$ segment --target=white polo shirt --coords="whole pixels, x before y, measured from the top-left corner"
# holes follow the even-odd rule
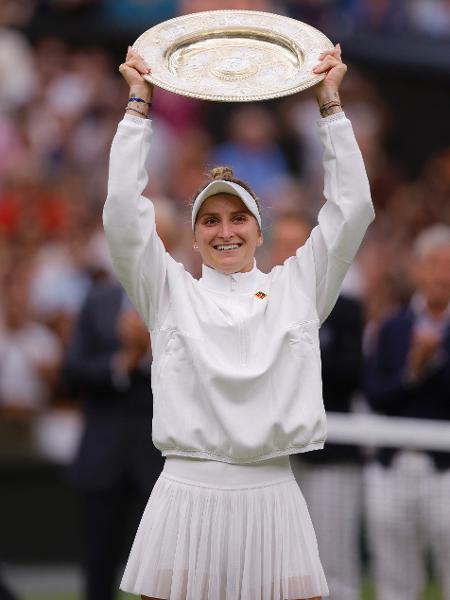
[[[344,276],[374,215],[366,172],[349,120],[341,113],[321,120],[317,128],[324,147],[325,193],[327,200],[319,213],[319,221],[305,245],[283,264],[265,275],[255,267],[250,272],[225,275],[204,265],[201,280],[195,279],[167,253],[156,233],[153,204],[141,195],[147,183],[145,163],[150,147],[151,121],[127,115],[120,123],[111,150],[108,196],[104,210],[104,225],[116,273],[150,330],[153,350],[152,383],[154,402],[153,441],[163,454],[206,458],[235,463],[249,463],[273,457],[322,448],[326,435],[326,422],[322,397],[320,353],[318,330],[334,305]]]

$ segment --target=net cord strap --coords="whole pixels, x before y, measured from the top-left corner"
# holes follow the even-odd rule
[[[392,417],[370,414],[347,414],[328,412],[327,416],[328,430],[327,441],[333,443],[352,444],[364,446],[403,448],[408,448],[414,450],[431,450],[450,451],[450,422],[421,419]]]

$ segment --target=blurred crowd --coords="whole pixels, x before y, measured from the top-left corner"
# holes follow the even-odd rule
[[[1,0],[0,10],[0,457],[43,456],[61,464],[73,461],[85,423],[96,419],[96,431],[81,448],[75,479],[86,488],[86,518],[93,526],[91,572],[100,573],[94,554],[108,557],[107,573],[118,563],[108,518],[116,519],[125,501],[116,491],[121,466],[132,453],[135,494],[148,495],[148,462],[149,445],[151,404],[147,334],[131,313],[113,276],[102,229],[101,214],[106,194],[109,148],[126,103],[128,91],[118,73],[118,58],[126,52],[98,42],[71,44],[55,29],[51,34],[27,35],[27,27],[46,19],[86,19],[86,23],[129,29],[181,14],[217,8],[246,8],[287,14],[327,30],[333,25],[342,31],[411,32],[440,38],[450,36],[450,3],[446,0],[194,0],[144,2],[135,0]],[[344,283],[342,298],[321,332],[326,408],[347,413],[360,389],[363,345],[370,360],[373,381],[366,386],[372,410],[391,415],[449,419],[445,388],[439,378],[450,353],[442,346],[449,313],[431,321],[417,297],[417,290],[426,297],[427,287],[417,279],[417,236],[437,223],[450,225],[450,139],[428,155],[413,178],[407,173],[393,141],[399,134],[396,119],[373,77],[351,63],[341,92],[346,114],[351,119],[368,171],[377,216]],[[156,88],[152,112],[155,139],[148,159],[149,183],[144,193],[155,202],[158,232],[168,251],[196,277],[202,272],[198,254],[193,251],[189,204],[211,166],[226,164],[253,187],[262,202],[264,243],[256,260],[265,272],[286,259],[308,235],[323,202],[323,173],[315,123],[320,117],[312,91],[260,104],[231,105],[194,101]],[[329,448],[300,466],[303,491],[313,507],[324,559],[336,598],[357,599],[360,585],[354,559],[359,542],[359,529],[362,459],[358,449]],[[378,471],[369,472],[373,486],[370,527],[384,539],[372,548],[380,581],[391,581],[399,573],[418,573],[408,600],[423,583],[419,567],[401,569],[384,547],[391,525],[377,491],[418,489],[418,469],[426,473],[423,489],[430,489],[430,460],[402,455],[397,467],[413,477],[413,486],[381,481]],[[448,294],[448,230],[436,229],[432,236],[428,268],[429,290]],[[450,554],[450,535],[438,537],[448,519],[439,517],[440,506],[447,510],[449,482],[445,489],[431,488],[440,505],[425,511],[437,515],[431,537],[445,540],[436,550],[445,562]],[[407,334],[409,319],[389,320],[396,310],[411,305],[417,329],[426,328],[427,336]],[[392,387],[391,374],[402,370],[406,360],[412,363],[411,381],[400,392]],[[92,491],[97,485],[114,487],[117,498],[103,505]],[[122,361],[112,376],[102,367],[111,356]],[[442,239],[447,255],[433,255],[435,241]],[[98,578],[92,581],[92,598],[106,598],[95,587]],[[412,400],[397,402],[396,393],[412,394]],[[439,470],[450,474],[448,454]],[[419,548],[411,532],[411,541],[401,547]],[[119,507],[108,516],[104,506]],[[83,349],[96,346],[92,358]],[[391,352],[394,367],[384,360]],[[111,587],[112,575],[102,579]],[[102,423],[111,429],[100,434]],[[429,116],[429,105],[420,117]]]
[[[119,76],[114,56],[100,45],[70,46],[59,35],[43,36],[31,44],[17,26],[41,11],[71,12],[101,8],[99,3],[87,0],[21,1],[23,2],[3,2],[0,9],[0,253],[1,308],[0,315],[0,405],[2,420],[16,423],[3,436],[2,447],[14,451],[16,440],[23,446],[29,424],[56,411],[73,414],[76,405],[61,380],[61,368],[73,325],[92,284],[112,277],[101,225],[101,213],[106,191],[109,146],[126,103],[127,91]],[[258,259],[261,269],[270,269],[289,246],[290,227],[286,225],[286,214],[300,214],[313,223],[322,202],[323,177],[316,128],[318,110],[312,94],[307,92],[264,104],[221,105],[196,101],[157,89],[152,112],[156,140],[147,163],[151,181],[145,193],[156,202],[159,232],[168,250],[196,276],[200,274],[200,262],[192,250],[188,203],[202,182],[207,166],[227,164],[252,185],[262,201],[265,224],[265,243]],[[345,293],[361,300],[369,339],[387,313],[407,302],[411,294],[409,271],[411,242],[422,229],[438,221],[450,222],[450,146],[430,156],[416,179],[408,180],[387,148],[393,127],[393,117],[371,78],[351,65],[342,93],[346,113],[352,120],[371,182],[377,217],[345,282]],[[286,1],[285,12],[320,24],[323,16],[339,5],[345,15],[365,15],[368,21],[400,18],[440,10],[448,19],[449,4],[443,0],[416,2]],[[47,431],[39,449],[63,460],[70,451],[70,435],[52,444]],[[217,3],[206,0],[185,0],[172,10],[187,12],[217,7]],[[251,2],[226,2],[221,5],[271,10],[274,4],[266,0]],[[65,424],[76,433],[79,423],[71,417]],[[432,23],[423,16],[416,20],[423,25]],[[134,5],[131,0],[118,5]],[[150,3],[155,11],[160,3]]]
[[[220,0],[154,0],[147,2],[140,0],[2,0],[2,13],[8,14],[8,18],[20,22],[37,17],[83,17],[100,19],[99,28],[104,24],[124,29],[140,26],[142,22],[156,22],[185,13],[218,9],[238,9],[267,10],[297,18],[324,29],[335,28],[350,31],[366,31],[426,34],[437,38],[448,37],[450,28],[450,8],[447,0]]]

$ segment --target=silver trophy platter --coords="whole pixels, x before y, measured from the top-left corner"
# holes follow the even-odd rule
[[[265,12],[242,10],[217,10],[184,15],[161,23],[144,32],[133,44],[133,49],[143,57],[151,68],[151,73],[144,78],[155,85],[177,94],[206,100],[230,102],[243,102],[267,100],[293,94],[313,86],[324,78],[323,74],[317,75],[312,71],[319,61],[320,52],[334,48],[332,42],[321,32],[305,23],[283,16]]]

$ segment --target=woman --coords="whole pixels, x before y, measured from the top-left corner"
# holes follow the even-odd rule
[[[140,195],[148,182],[144,164],[150,147],[151,125],[147,118],[154,89],[141,76],[150,71],[143,59],[129,49],[125,63],[118,68],[130,87],[130,100],[112,145],[108,194],[104,212],[104,224],[115,271],[151,331],[153,353],[152,384],[154,395],[153,442],[166,458],[164,469],[154,488],[145,511],[123,577],[121,588],[146,599],[195,600],[317,600],[328,594],[313,529],[303,497],[290,469],[289,454],[322,448],[325,437],[325,416],[322,402],[318,329],[335,303],[343,277],[374,214],[365,169],[349,122],[344,116],[338,92],[345,70],[339,46],[323,55],[315,72],[327,75],[315,89],[322,117],[318,132],[324,146],[325,194],[327,201],[319,214],[319,223],[304,246],[281,266],[264,275],[255,266],[254,251],[263,242],[259,209],[253,193],[226,170],[213,171],[211,181],[195,197],[192,210],[193,243],[203,260],[202,277],[198,282],[167,254],[156,233],[152,202]]]

